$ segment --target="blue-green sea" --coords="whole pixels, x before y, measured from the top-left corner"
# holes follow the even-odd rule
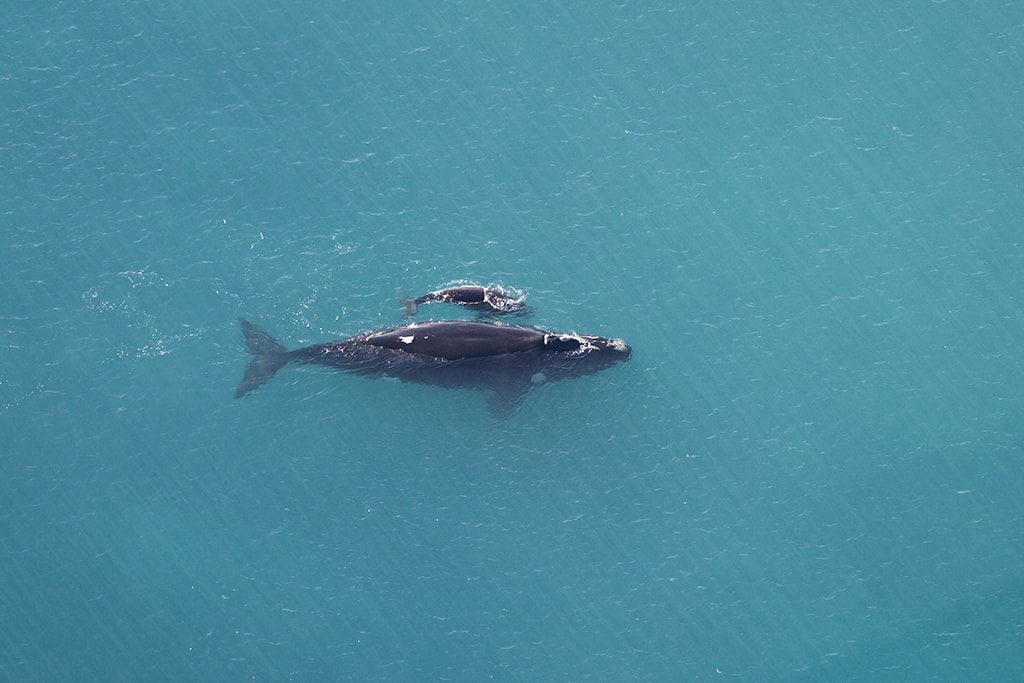
[[[1024,4],[965,0],[890,2],[348,2],[58,2],[8,5],[0,42],[0,681],[1024,681]],[[401,324],[399,300],[458,282],[521,290],[541,329],[625,338],[634,350],[629,362],[590,376],[535,386],[510,415],[492,415],[484,392],[373,380],[321,368],[288,366],[252,395],[232,398],[248,357],[237,319],[256,321],[290,349]],[[458,308],[432,303],[416,319],[470,317]]]

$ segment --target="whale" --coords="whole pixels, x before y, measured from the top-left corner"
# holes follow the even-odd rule
[[[239,319],[241,333],[248,351],[253,357],[234,393],[236,399],[247,395],[271,379],[281,368],[290,363],[322,366],[370,378],[384,378],[449,388],[467,388],[491,392],[487,403],[493,415],[505,414],[514,409],[532,386],[593,374],[626,361],[631,355],[631,347],[624,340],[571,333],[553,333],[534,327],[475,321],[441,321],[417,323],[359,334],[355,336],[305,347],[289,350],[262,328],[244,319]]]
[[[500,290],[473,285],[465,285],[446,288],[429,292],[419,297],[401,297],[400,302],[404,319],[416,314],[419,306],[425,303],[436,302],[452,303],[476,312],[481,316],[522,315],[530,312],[530,308],[523,303],[523,297],[515,298]]]

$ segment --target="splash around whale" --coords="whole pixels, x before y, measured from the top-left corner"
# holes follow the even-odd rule
[[[592,374],[627,360],[632,351],[623,340],[583,335],[547,332],[538,328],[485,322],[449,321],[419,323],[360,334],[352,337],[289,351],[260,327],[241,318],[241,329],[248,351],[255,357],[246,366],[243,378],[235,390],[235,398],[240,398],[258,388],[289,362],[320,365],[368,377],[390,378],[445,387],[460,387],[492,391],[489,404],[493,413],[507,412],[514,408],[532,385]]]

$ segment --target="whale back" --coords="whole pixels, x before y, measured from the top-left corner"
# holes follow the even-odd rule
[[[447,321],[415,324],[371,334],[362,339],[366,343],[378,347],[449,360],[493,356],[539,350],[545,346],[545,332],[531,327],[517,327],[475,322]]]

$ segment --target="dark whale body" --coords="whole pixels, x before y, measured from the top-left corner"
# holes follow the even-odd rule
[[[404,297],[400,300],[404,318],[414,315],[421,304],[432,302],[442,302],[455,304],[476,312],[481,316],[491,316],[511,314],[520,315],[528,313],[531,309],[523,303],[522,298],[515,298],[499,290],[472,285],[474,286],[457,286],[429,292],[417,298]]]
[[[236,389],[236,399],[261,386],[288,362],[322,365],[369,377],[391,377],[406,381],[449,387],[485,389],[493,391],[491,406],[492,412],[503,412],[513,407],[533,384],[591,374],[628,359],[631,349],[622,340],[583,335],[550,333],[533,327],[503,325],[485,322],[451,321],[421,323],[365,333],[349,338],[288,351],[261,328],[245,320],[240,320],[242,331],[249,352],[256,357],[246,366],[244,377]]]

